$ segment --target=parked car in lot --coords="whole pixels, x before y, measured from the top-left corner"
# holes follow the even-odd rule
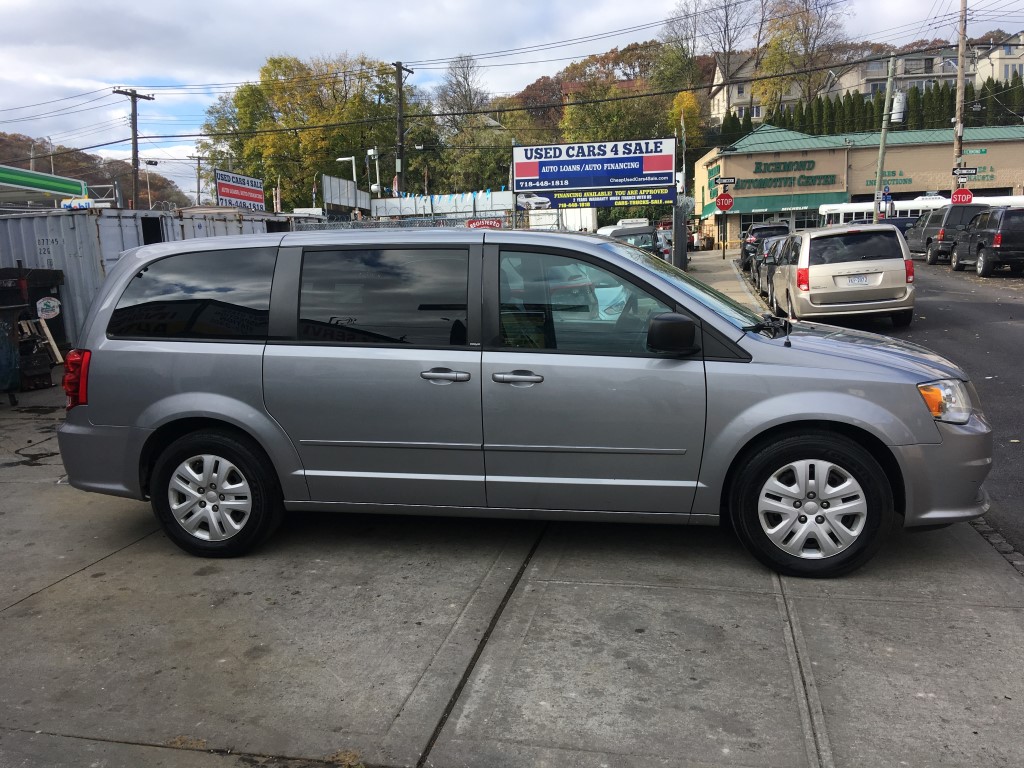
[[[70,484],[79,489],[150,501],[168,539],[192,554],[213,557],[243,555],[271,534],[286,513],[301,510],[712,524],[728,519],[745,546],[767,566],[791,575],[834,576],[857,568],[873,555],[894,523],[907,527],[936,526],[974,518],[989,508],[982,484],[990,465],[993,439],[967,375],[950,361],[900,340],[755,314],[654,255],[609,238],[552,232],[396,229],[311,232],[213,238],[151,245],[128,251],[112,267],[66,365],[67,415],[57,435]],[[598,297],[598,311],[577,299],[576,283],[588,283]]]
[[[963,229],[971,218],[989,206],[982,204],[952,204],[924,212],[904,234],[910,252],[924,254],[926,263],[932,265],[949,259],[955,235],[958,229]]]
[[[791,235],[782,248],[772,278],[771,298],[775,312],[799,319],[872,314],[888,314],[896,327],[904,327],[912,323],[914,303],[914,265],[902,235],[891,225],[853,225],[807,230]]]
[[[767,271],[766,258],[772,246],[786,239],[786,235],[777,237],[771,237],[762,239],[759,244],[758,250],[752,258],[750,269],[750,278],[751,282],[760,295],[767,295]]]
[[[950,259],[951,268],[955,271],[962,271],[966,265],[974,265],[978,276],[989,277],[998,267],[1007,266],[1016,275],[1024,269],[1024,208],[1000,208],[985,209],[973,217],[964,229],[957,231],[952,247]]]
[[[740,266],[742,271],[749,271],[752,257],[757,253],[761,241],[766,238],[790,234],[790,228],[788,224],[780,222],[767,222],[751,225],[742,237],[742,244],[740,258]]]
[[[630,226],[613,229],[607,232],[607,236],[629,244],[659,256],[663,256],[660,238],[660,231],[654,226],[647,225],[645,226]]]

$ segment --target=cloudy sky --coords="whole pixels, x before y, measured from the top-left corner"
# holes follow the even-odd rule
[[[540,76],[553,74],[574,59],[658,36],[663,21],[674,14],[678,0],[521,0],[485,3],[478,0],[392,0],[388,3],[330,3],[295,0],[271,6],[242,0],[185,0],[147,4],[108,0],[71,1],[0,0],[0,132],[23,134],[68,147],[86,148],[130,137],[128,99],[112,94],[113,87],[133,88],[156,99],[140,102],[140,156],[158,161],[158,172],[175,180],[186,194],[194,194],[193,140],[169,137],[198,132],[208,105],[236,84],[254,79],[269,56],[290,55],[303,59],[347,53],[390,62],[401,60],[416,71],[409,81],[428,90],[443,74],[445,65],[425,63],[465,54],[511,53],[483,60],[484,87],[493,94],[514,93]],[[923,38],[955,39],[959,3],[954,0],[837,0],[846,4],[846,31],[850,38],[897,44]],[[1024,28],[1024,0],[969,0],[972,36],[997,27],[1013,32]],[[87,150],[108,157],[130,159],[129,142]]]

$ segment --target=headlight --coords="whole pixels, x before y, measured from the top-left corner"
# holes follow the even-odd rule
[[[972,410],[972,406],[967,389],[964,383],[958,380],[941,380],[918,385],[919,392],[934,419],[948,423],[963,424],[969,420]]]

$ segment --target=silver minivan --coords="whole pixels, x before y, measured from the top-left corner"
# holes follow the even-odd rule
[[[884,314],[890,316],[895,327],[906,327],[912,322],[915,297],[915,266],[904,238],[894,225],[886,224],[862,224],[805,230],[793,234],[777,253],[775,267],[769,292],[769,304],[777,314],[786,314],[792,319]]]
[[[269,536],[287,511],[306,510],[717,525],[727,519],[753,555],[783,574],[827,577],[851,571],[871,558],[892,526],[935,527],[974,518],[989,508],[982,484],[990,468],[992,438],[973,387],[960,367],[920,347],[871,334],[759,316],[649,253],[603,237],[547,232],[395,229],[223,237],[146,246],[124,253],[92,305],[76,350],[66,357],[67,416],[58,436],[70,484],[88,491],[149,500],[169,539],[199,556],[239,556]]]

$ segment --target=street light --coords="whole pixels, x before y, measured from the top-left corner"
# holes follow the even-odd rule
[[[379,153],[376,147],[367,150],[367,159],[373,159],[375,163],[376,185],[371,187],[371,192],[377,192],[378,198],[382,197],[382,188],[380,183],[379,162]]]
[[[149,172],[148,167],[158,165],[158,161],[148,159],[144,161],[146,168],[145,167],[147,190],[147,200],[149,204],[149,209],[153,210],[152,196],[151,194]]]
[[[340,157],[336,158],[336,162],[351,161],[352,165],[353,173],[353,182],[358,184],[357,176],[356,171],[356,161],[354,155],[349,157]]]

